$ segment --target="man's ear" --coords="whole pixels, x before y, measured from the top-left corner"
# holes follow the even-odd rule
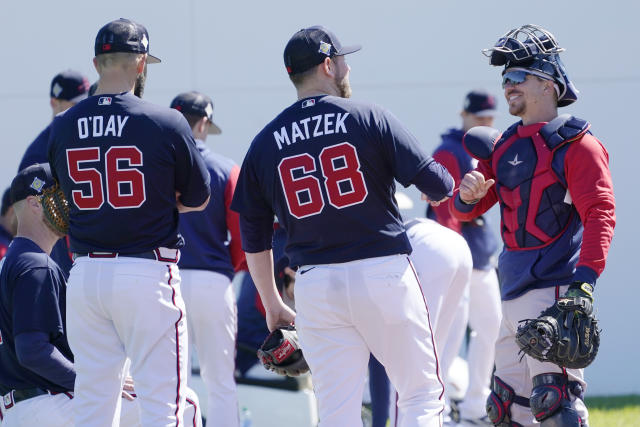
[[[324,59],[322,63],[322,67],[321,67],[324,74],[328,76],[333,77],[335,73],[335,63],[331,60],[332,59],[328,57]]]

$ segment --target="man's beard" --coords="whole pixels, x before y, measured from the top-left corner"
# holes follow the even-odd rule
[[[339,93],[340,98],[350,98],[352,93],[352,92],[349,81],[345,76],[343,76],[339,78],[336,76],[335,80],[334,80]]]
[[[134,88],[134,95],[140,98],[142,98],[146,81],[147,70],[147,66],[146,63],[144,69],[143,73],[142,73],[137,76]]]

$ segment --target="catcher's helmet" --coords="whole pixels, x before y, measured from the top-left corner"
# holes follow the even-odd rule
[[[559,46],[554,36],[546,30],[536,25],[528,24],[511,30],[501,37],[492,48],[484,49],[482,53],[490,58],[490,64],[496,66],[505,65],[503,73],[510,68],[522,68],[534,70],[549,76],[558,86],[558,106],[561,107],[569,105],[577,100],[578,90],[569,79],[564,66],[558,54],[566,49]]]

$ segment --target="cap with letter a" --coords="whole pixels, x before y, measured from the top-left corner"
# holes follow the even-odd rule
[[[146,28],[142,25],[128,19],[120,18],[120,19],[109,22],[100,29],[96,37],[95,44],[95,55],[120,52],[147,54],[147,63],[158,63],[162,61],[149,53],[149,37]]]

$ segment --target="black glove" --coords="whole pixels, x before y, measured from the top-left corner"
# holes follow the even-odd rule
[[[296,329],[292,326],[277,329],[270,333],[256,354],[265,368],[281,375],[292,376],[298,376],[309,371],[309,368],[303,355],[299,344]]]
[[[563,296],[558,299],[555,304],[543,311],[537,319],[523,319],[516,334],[516,340],[521,352],[543,362],[551,362],[565,368],[583,368],[589,365],[595,358],[599,349],[600,337],[600,330],[597,325],[597,321],[593,314],[593,305],[592,286],[586,283],[574,282]]]

